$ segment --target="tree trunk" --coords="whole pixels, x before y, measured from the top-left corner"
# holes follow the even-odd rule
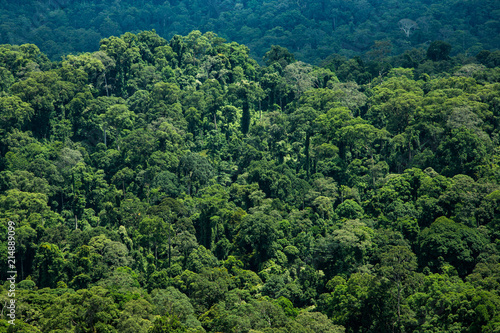
[[[398,323],[398,331],[400,327],[400,321],[401,313],[400,309],[401,297],[401,280],[402,279],[398,278],[398,288],[397,293],[398,291],[397,298],[397,305]]]
[[[104,71],[104,75],[105,85],[106,93],[107,97],[109,97],[109,93],[108,88],[107,80],[105,72]]]
[[[156,243],[156,241],[154,245],[155,249],[155,265],[157,265],[157,258],[158,260],[157,255],[157,248],[158,248]]]
[[[310,147],[310,135],[308,134],[306,134],[305,149],[305,153],[306,157],[305,164],[307,179],[309,179],[310,175],[310,156],[309,151]]]
[[[171,267],[171,231],[169,227],[168,236],[169,249],[168,252],[168,266],[170,270]]]

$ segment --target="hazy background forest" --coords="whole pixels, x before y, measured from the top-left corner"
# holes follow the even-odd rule
[[[1,2],[0,89],[0,281],[0,332],[107,333],[219,332],[242,333],[301,333],[414,332],[500,333],[500,97],[499,4],[495,1],[216,1],[52,1]],[[8,268],[7,256],[14,255],[17,272],[15,325],[10,324]],[[9,220],[15,224],[15,254],[8,247]]]
[[[379,53],[398,54],[413,48],[426,47],[434,40],[442,40],[452,45],[452,56],[461,53],[467,56],[475,55],[481,50],[497,49],[500,45],[500,13],[497,0],[444,0],[440,1],[422,0],[409,1],[395,0],[287,0],[283,1],[241,0],[176,0],[172,1],[152,0],[117,0],[113,1],[95,0],[24,0],[20,6],[19,1],[5,0],[0,4],[0,43],[18,44],[34,43],[53,60],[60,60],[61,55],[78,52],[97,51],[100,39],[113,35],[154,29],[161,36],[169,40],[174,34],[186,35],[193,30],[212,31],[229,41],[235,41],[249,47],[252,55],[259,61],[272,44],[288,48],[300,60],[313,64],[317,64],[334,52],[349,57],[357,55],[374,56]],[[401,19],[410,24],[408,34],[399,28]],[[374,41],[385,41],[377,46]]]

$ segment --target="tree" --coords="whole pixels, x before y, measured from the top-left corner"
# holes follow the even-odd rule
[[[418,28],[418,24],[414,21],[409,19],[401,19],[398,23],[399,28],[404,32],[407,37],[409,37],[412,31]]]
[[[280,64],[281,70],[291,63],[295,62],[295,56],[291,53],[285,48],[278,45],[272,45],[270,50],[264,55],[263,59],[268,67],[276,63]]]
[[[107,144],[109,134],[113,140],[117,138],[121,135],[123,130],[132,128],[136,115],[132,111],[128,110],[127,106],[123,104],[117,104],[110,107],[105,113],[100,115],[99,117],[101,121],[103,134],[103,141],[106,146]]]
[[[193,194],[192,188],[195,187],[195,193],[203,186],[208,183],[212,175],[212,168],[208,162],[206,158],[205,158],[199,154],[189,152],[181,158],[179,167],[181,174],[182,172],[184,182],[186,183],[187,193],[189,195]]]
[[[34,260],[35,274],[37,281],[37,285],[41,287],[47,287],[54,288],[58,282],[64,279],[65,260],[64,259],[63,254],[59,249],[57,245],[48,243],[41,243]]]
[[[10,97],[0,97],[0,133],[8,132],[10,130],[14,128],[21,129],[21,128],[25,122],[29,121],[34,114],[34,111],[30,104],[22,101],[18,96],[12,96]]]
[[[298,97],[303,93],[309,89],[313,87],[314,78],[311,73],[313,69],[312,66],[306,64],[303,62],[299,61],[290,64],[285,67],[284,72],[284,76],[288,84],[294,88],[295,95]]]
[[[194,309],[188,297],[177,289],[173,287],[169,287],[165,289],[156,289],[151,292],[152,297],[152,301],[156,308],[155,313],[162,316],[172,315],[178,317],[179,321],[184,321],[195,314]]]
[[[242,109],[243,111],[241,121],[241,130],[243,134],[247,134],[249,130],[251,118],[250,107],[252,103],[262,100],[264,96],[264,92],[260,86],[260,84],[252,81],[243,80],[240,82],[238,82],[229,86],[230,92],[233,96],[233,98],[237,98],[242,104]]]
[[[22,101],[28,103],[34,111],[30,128],[38,137],[46,137],[50,134],[51,122],[57,116],[61,116],[65,119],[64,110],[64,104],[69,103],[76,93],[77,87],[74,83],[63,81],[56,71],[48,71],[46,72],[34,72],[26,80],[17,82],[11,86],[12,93],[19,97]]]
[[[274,217],[261,212],[258,212],[254,214],[249,214],[244,217],[241,222],[241,228],[239,232],[237,242],[244,254],[250,254],[252,267],[256,268],[261,267],[264,262],[274,256],[276,244],[275,243],[278,237],[277,232],[278,223]]]
[[[100,51],[104,52],[107,56],[113,60],[116,65],[111,71],[111,76],[113,79],[111,83],[113,90],[114,91],[121,95],[125,92],[124,90],[126,81],[128,81],[130,74],[130,69],[133,63],[135,63],[140,57],[140,51],[138,47],[132,46],[130,42],[136,38],[132,33],[127,33],[120,38],[114,36],[107,38],[105,38],[100,41]]]
[[[340,276],[333,277],[326,285],[331,292],[327,294],[322,295],[320,307],[332,320],[334,324],[344,326],[347,332],[356,332],[373,329],[380,331],[392,331],[393,327],[390,320],[385,312],[384,305],[387,295],[386,287],[377,276],[366,273],[353,273],[347,281]]]
[[[117,318],[119,313],[117,306],[111,296],[109,291],[101,287],[93,287],[89,290],[82,290],[78,292],[78,296],[73,299],[72,301],[79,305],[79,308],[84,310],[79,314],[81,315],[77,320],[76,327],[89,327],[90,330],[97,330],[98,327],[100,330],[113,332],[114,328],[112,324]]]
[[[125,197],[126,192],[125,191],[125,182],[129,183],[133,179],[134,173],[132,170],[127,167],[123,169],[122,169],[116,173],[113,177],[111,181],[117,185],[119,188],[121,184],[123,196]]]
[[[206,249],[202,244],[195,249],[194,248],[186,259],[186,268],[197,273],[201,273],[203,269],[211,267],[215,267],[217,264],[217,258],[213,255],[209,249]]]
[[[120,315],[119,322],[117,325],[117,331],[125,333],[148,333],[149,328],[152,324],[152,316],[151,314],[153,306],[147,301],[143,299],[139,299],[137,300],[131,300],[126,303],[123,310]]]
[[[40,193],[34,193],[24,192],[17,189],[6,190],[4,195],[0,195],[0,211],[5,218],[18,221],[32,221],[40,224],[40,226],[47,228],[52,228],[57,226],[62,223],[63,220],[59,214],[51,210],[48,204],[48,198],[46,194]]]
[[[486,145],[490,142],[479,139],[478,135],[474,133],[473,129],[462,126],[457,129],[452,129],[450,135],[445,138],[438,147],[436,154],[437,159],[442,168],[441,173],[448,176],[452,176],[458,174],[464,174],[474,176],[478,170],[479,166],[484,164],[488,157],[488,149]]]
[[[443,259],[457,269],[460,276],[464,276],[471,272],[479,255],[486,247],[489,241],[476,229],[470,228],[445,217],[440,217],[433,222],[430,227],[423,230],[420,237],[420,260],[423,265],[427,265],[435,271],[440,268],[441,262]]]
[[[304,150],[305,160],[303,164],[306,171],[308,178],[310,174],[310,144],[312,135],[314,134],[317,126],[316,118],[318,117],[319,112],[311,107],[301,107],[294,112],[290,115],[291,125],[291,132],[297,137],[304,137]]]
[[[3,91],[7,91],[10,87],[15,81],[14,77],[11,72],[7,69],[3,67],[0,66],[0,92]]]
[[[16,229],[17,242],[16,244],[17,246],[16,250],[20,259],[20,265],[17,265],[18,269],[20,268],[20,278],[23,279],[31,274],[32,270],[33,261],[35,256],[37,246],[36,241],[36,231],[32,227],[28,225],[24,225]]]
[[[157,317],[153,323],[153,326],[149,327],[148,333],[180,333],[187,332],[185,327],[179,320],[176,316],[172,315],[163,316]]]
[[[374,234],[374,230],[358,220],[346,220],[341,227],[324,237],[319,238],[316,245],[314,246],[315,262],[326,272],[327,276],[331,276],[345,272],[354,272],[358,268],[366,264],[371,253],[374,247],[373,240]]]
[[[396,297],[397,303],[396,309],[397,317],[397,326],[399,331],[404,331],[401,321],[401,304],[404,297],[403,290],[406,279],[410,277],[412,273],[417,267],[417,259],[414,253],[406,246],[392,246],[390,250],[382,255],[381,262],[381,271],[384,276],[396,283],[396,287],[397,293]]]
[[[448,60],[450,51],[451,51],[452,47],[449,43],[444,42],[439,40],[437,41],[433,41],[430,45],[427,51],[427,58],[434,61]]]
[[[494,308],[496,308],[499,301],[498,296],[492,294],[491,292],[474,287],[471,283],[465,282],[457,276],[452,266],[447,265],[443,267],[443,272],[440,274],[430,274],[422,277],[422,282],[420,292],[415,293],[408,298],[408,304],[411,310],[416,312],[414,320],[418,320],[419,327],[428,327],[435,330],[448,330],[452,328],[465,329],[478,332],[484,331],[496,332],[493,328],[498,326],[499,318],[495,314]],[[458,321],[452,316],[459,313],[468,313],[468,316],[460,316]],[[429,320],[431,317],[436,319]]]
[[[319,312],[310,312],[302,311],[297,317],[296,321],[303,326],[311,330],[311,332],[332,333],[344,333],[346,329],[342,326],[338,325],[334,325],[329,318],[325,315]]]
[[[153,250],[155,261],[156,264],[158,260],[158,249],[167,241],[170,231],[170,227],[162,217],[154,216],[150,218],[147,217],[142,220],[139,226],[139,230],[142,236],[142,242],[148,249]]]
[[[402,133],[413,121],[414,116],[418,111],[421,97],[412,93],[406,93],[402,91],[395,91],[396,96],[390,99],[385,103],[380,106],[379,112],[381,112],[381,116],[385,118],[386,127],[388,131],[397,134]]]
[[[353,219],[360,218],[363,216],[364,211],[362,207],[356,202],[352,200],[349,199],[342,202],[342,203],[338,205],[335,211],[337,215],[341,218]]]

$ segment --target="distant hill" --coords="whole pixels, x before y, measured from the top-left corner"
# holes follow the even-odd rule
[[[290,0],[280,1],[244,0],[174,1],[144,0],[140,1],[124,0],[107,1],[99,0],[27,0],[22,2],[7,0],[0,3],[0,43],[18,44],[34,43],[53,60],[59,60],[61,56],[69,53],[93,51],[98,49],[100,39],[113,35],[120,35],[128,31],[134,32],[155,29],[158,34],[168,39],[177,34],[185,35],[193,30],[212,31],[228,40],[243,43],[249,47],[252,55],[259,61],[272,44],[287,47],[300,60],[316,64],[334,52],[349,57],[369,52],[381,52],[375,41],[385,41],[383,52],[398,54],[415,47],[427,47],[433,40],[443,40],[453,45],[452,54],[476,55],[482,49],[498,49],[500,45],[500,6],[496,0],[448,0],[442,1],[354,0],[350,1],[332,0]]]

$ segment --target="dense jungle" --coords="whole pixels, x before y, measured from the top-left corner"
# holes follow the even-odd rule
[[[0,5],[0,137],[0,332],[110,333],[213,332],[284,333],[430,332],[500,332],[500,5],[494,1],[264,1],[140,1],[62,0],[26,1],[25,6],[9,0]],[[10,288],[11,257],[17,273],[14,298]],[[10,299],[15,299],[15,320],[8,316]]]

